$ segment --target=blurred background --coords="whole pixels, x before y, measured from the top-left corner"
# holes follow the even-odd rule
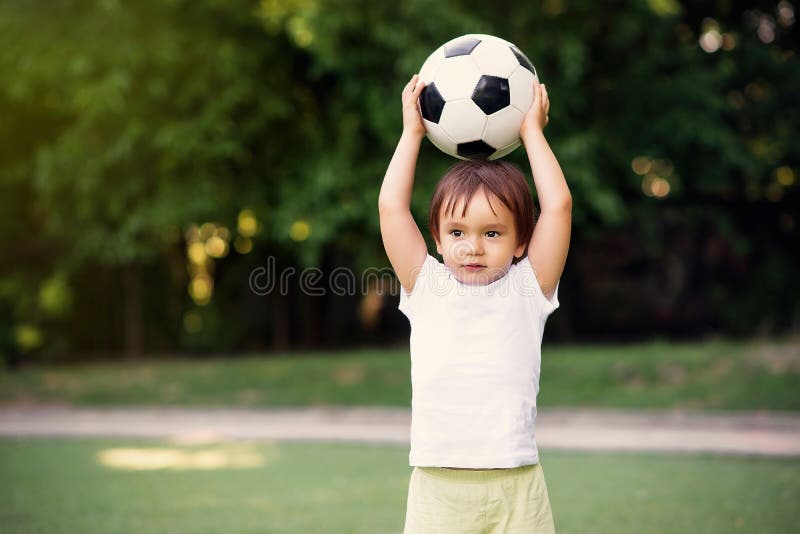
[[[252,407],[269,419],[283,406],[314,417],[280,416],[307,436],[326,428],[317,409],[348,406],[368,409],[352,421],[337,411],[330,428],[372,429],[382,420],[403,439],[411,400],[408,329],[379,233],[376,196],[401,131],[400,91],[432,51],[453,37],[469,33],[494,34],[518,45],[535,65],[553,103],[546,133],[574,196],[572,243],[559,291],[561,307],[547,321],[538,401],[545,469],[558,532],[790,532],[800,521],[800,245],[800,53],[795,1],[559,0],[493,2],[468,0],[140,0],[0,0],[0,435],[0,510],[0,530],[11,532],[400,532],[409,478],[408,444],[236,443],[220,438],[221,413],[203,410],[225,407],[244,431],[273,430],[271,420],[240,419]],[[412,208],[426,239],[428,201],[437,180],[454,161],[423,140]],[[173,426],[173,440],[135,443],[117,433]],[[557,424],[586,431],[562,449]],[[695,444],[696,455],[668,454],[674,443]],[[523,148],[507,157],[530,173]],[[97,427],[99,435],[66,438]]]
[[[407,321],[396,309],[397,297],[374,284],[363,293],[339,296],[326,289],[333,268],[346,267],[358,275],[368,268],[388,267],[379,232],[375,198],[401,128],[399,92],[434,49],[453,36],[474,32],[497,34],[515,43],[532,59],[552,95],[553,113],[546,134],[564,170],[574,198],[574,235],[560,293],[562,308],[548,321],[547,342],[577,342],[786,335],[800,329],[798,174],[800,166],[800,72],[794,4],[787,2],[717,2],[547,0],[540,2],[409,1],[393,3],[348,0],[179,1],[60,0],[51,2],[0,2],[0,228],[0,344],[7,363],[117,355],[267,351],[399,344],[407,338]],[[431,187],[453,161],[425,140],[417,175],[414,212],[424,232]],[[271,259],[278,272],[295,267],[284,291],[258,296],[248,286],[250,273]],[[317,296],[301,290],[298,274],[307,266],[321,269]],[[523,148],[508,158],[528,169]]]

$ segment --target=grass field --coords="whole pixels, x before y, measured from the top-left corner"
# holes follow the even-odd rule
[[[192,444],[150,440],[2,439],[0,443],[0,522],[4,533],[86,533],[261,532],[290,533],[401,533],[410,471],[406,447],[373,447],[338,444],[227,442]],[[688,532],[717,533],[741,532],[782,533],[794,531],[800,519],[800,461],[737,457],[682,456],[647,454],[592,454],[542,451],[541,460],[559,533],[665,533]]]
[[[40,401],[90,405],[293,406],[318,405],[359,405],[410,406],[410,363],[407,350],[361,350],[335,353],[268,355],[229,358],[175,359],[24,367],[16,372],[0,371],[0,402]],[[777,343],[716,341],[684,344],[666,343],[602,346],[543,346],[539,406],[597,406],[635,408],[686,408],[712,410],[762,409],[775,410],[800,410],[800,342]]]

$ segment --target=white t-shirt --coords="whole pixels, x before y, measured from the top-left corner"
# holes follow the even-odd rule
[[[510,468],[538,463],[538,452],[534,436],[536,401],[539,385],[541,339],[546,319],[558,306],[558,284],[550,301],[544,296],[527,256],[510,267],[505,276],[487,285],[465,285],[455,279],[447,266],[428,254],[410,295],[402,288],[399,308],[409,319],[411,326],[410,344],[412,392],[412,414],[409,465],[416,466],[479,468]]]

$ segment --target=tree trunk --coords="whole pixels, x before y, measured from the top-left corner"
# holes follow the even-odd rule
[[[282,351],[288,349],[290,340],[289,296],[282,295],[280,291],[275,291],[271,293],[272,305],[272,349],[275,351]]]
[[[143,352],[143,317],[141,273],[139,263],[127,263],[123,269],[123,280],[125,353],[128,359],[140,357]]]

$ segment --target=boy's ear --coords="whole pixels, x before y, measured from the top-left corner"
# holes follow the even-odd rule
[[[441,244],[438,238],[434,238],[435,243],[436,245],[436,249],[438,254],[442,255],[441,246]]]
[[[516,258],[520,258],[522,256],[526,249],[527,243],[523,243],[519,245],[515,251],[514,257]]]

